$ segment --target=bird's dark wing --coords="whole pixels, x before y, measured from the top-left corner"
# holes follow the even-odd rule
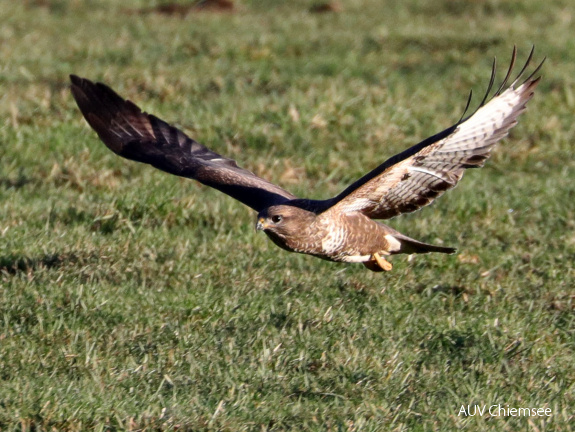
[[[78,106],[89,124],[97,133],[106,146],[119,155],[128,159],[149,164],[159,169],[175,175],[194,179],[206,185],[217,189],[229,195],[259,212],[268,206],[282,203],[297,197],[283,189],[238,166],[235,161],[214,152],[190,138],[184,133],[153,115],[143,112],[129,100],[125,100],[106,85],[71,75],[72,84],[71,89]]]
[[[374,219],[387,219],[403,213],[412,212],[431,203],[434,199],[455,186],[462,177],[465,169],[481,167],[490,154],[492,148],[517,122],[518,116],[525,110],[526,104],[531,98],[540,78],[535,76],[542,64],[527,78],[521,81],[521,77],[525,71],[532,57],[532,51],[524,67],[512,84],[506,87],[515,62],[516,52],[514,47],[511,64],[506,77],[490,100],[486,103],[495,78],[495,61],[490,84],[484,99],[475,113],[466,118],[462,118],[458,123],[393,157],[351,185],[332,201],[332,206],[326,211],[349,212],[360,212]]]

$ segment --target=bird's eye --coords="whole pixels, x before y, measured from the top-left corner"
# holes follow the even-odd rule
[[[282,216],[280,215],[275,215],[271,217],[272,222],[275,224],[276,224],[282,221]]]

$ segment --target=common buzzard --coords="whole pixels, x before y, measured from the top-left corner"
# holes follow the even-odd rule
[[[87,121],[107,147],[122,157],[151,165],[169,173],[193,179],[224,192],[258,212],[256,228],[264,231],[275,244],[289,251],[308,254],[331,261],[363,263],[371,271],[389,271],[393,267],[384,257],[388,255],[436,252],[451,254],[456,249],[427,244],[408,237],[373,219],[388,219],[426,206],[448,189],[454,188],[467,168],[481,167],[497,141],[506,136],[532,96],[540,78],[536,76],[543,62],[526,78],[522,78],[533,56],[533,49],[516,79],[507,87],[516,59],[516,50],[514,46],[510,67],[504,79],[493,95],[489,97],[495,80],[496,64],[494,60],[489,86],[484,98],[475,112],[465,117],[471,98],[470,94],[464,114],[456,124],[391,158],[352,184],[337,196],[326,200],[302,199],[238,166],[235,161],[212,151],[189,137],[181,131],[151,114],[144,113],[132,102],[121,97],[106,85],[71,75],[73,96]]]

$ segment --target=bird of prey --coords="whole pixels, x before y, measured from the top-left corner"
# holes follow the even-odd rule
[[[193,179],[227,194],[258,212],[255,229],[263,230],[275,244],[288,251],[302,253],[337,262],[360,263],[372,271],[390,271],[393,265],[384,258],[389,255],[437,252],[451,254],[456,249],[423,243],[406,236],[374,219],[386,219],[420,209],[457,184],[466,169],[481,167],[496,143],[507,135],[533,95],[540,78],[536,76],[543,62],[527,77],[523,77],[533,56],[533,49],[517,77],[507,86],[515,64],[517,50],[514,46],[510,65],[503,81],[490,97],[495,78],[496,64],[494,60],[488,90],[475,112],[465,117],[471,98],[471,92],[462,118],[452,126],[392,157],[356,181],[335,197],[324,200],[303,199],[237,165],[235,161],[211,150],[189,137],[183,132],[121,97],[106,85],[71,75],[71,91],[84,117],[107,147],[122,157],[151,165],[168,173]]]

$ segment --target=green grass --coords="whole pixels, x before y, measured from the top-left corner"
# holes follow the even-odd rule
[[[574,138],[575,44],[572,31],[575,5],[567,0],[379,1],[341,1],[342,13],[308,14],[312,2],[238,1],[235,13],[197,13],[185,17],[126,14],[150,2],[79,1],[21,2],[0,1],[0,396],[1,431],[87,430],[358,431],[506,430],[573,431],[575,399],[575,184]],[[483,169],[467,173],[459,187],[425,210],[390,221],[392,226],[414,238],[459,247],[459,254],[393,258],[394,271],[375,275],[359,265],[344,265],[284,252],[255,231],[252,211],[214,190],[118,158],[103,146],[85,123],[68,90],[69,73],[104,81],[148,111],[184,128],[196,139],[301,196],[329,198],[384,159],[457,121],[470,88],[480,95],[488,82],[493,55],[505,69],[513,44],[518,44],[521,63],[534,43],[537,61],[547,56],[542,82],[527,112]],[[552,408],[551,418],[458,417],[460,406],[470,404]]]

